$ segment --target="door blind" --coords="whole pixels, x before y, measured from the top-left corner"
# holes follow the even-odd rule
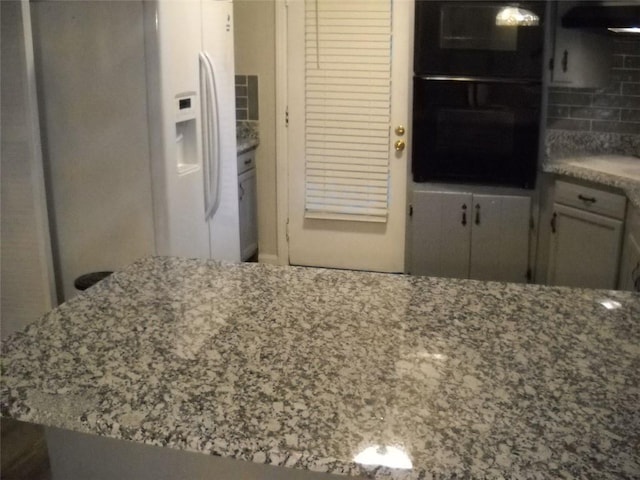
[[[305,7],[305,218],[337,219],[387,222],[389,171],[389,135],[391,88],[391,0],[305,0]]]

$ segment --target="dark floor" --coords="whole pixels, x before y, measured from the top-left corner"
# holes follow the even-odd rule
[[[0,479],[5,480],[51,480],[51,475],[48,455],[43,428],[35,425],[2,418],[0,426],[1,439],[0,444]]]

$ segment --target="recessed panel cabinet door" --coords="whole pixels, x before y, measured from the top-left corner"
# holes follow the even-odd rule
[[[564,86],[578,88],[588,88],[601,87],[608,84],[612,59],[612,38],[608,35],[586,29],[574,28],[563,28],[561,24],[561,17],[580,2],[553,2],[555,23],[554,50],[552,62],[551,79],[551,86]]]
[[[620,276],[618,288],[621,290],[633,291],[640,292],[640,247],[632,235],[628,234],[625,241],[623,254],[622,255]]]
[[[576,287],[612,289],[616,287],[622,228],[623,221],[614,219],[555,203],[552,224],[552,231],[550,247],[549,273],[548,284],[553,285],[563,285]]]
[[[527,282],[531,201],[529,197],[521,196],[474,194],[473,198],[470,271],[469,278],[483,280],[518,282]]]
[[[415,191],[413,195],[412,202],[413,209],[411,235],[411,251],[410,274],[461,278],[468,278],[471,234],[471,215],[472,195],[467,193]]]
[[[238,179],[239,197],[240,223],[240,236],[241,258],[244,262],[251,257],[257,250],[258,246],[257,215],[256,168],[253,168],[240,175]]]

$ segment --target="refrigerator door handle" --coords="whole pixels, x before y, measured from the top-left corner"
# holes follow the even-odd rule
[[[210,195],[210,156],[210,132],[208,106],[209,102],[208,98],[208,94],[206,61],[202,51],[199,55],[200,77],[201,120],[202,140],[202,147],[204,195],[204,200],[205,222],[207,218],[206,215],[209,209]]]
[[[215,72],[212,61],[206,52],[200,52],[199,56],[201,63],[204,68],[205,87],[206,95],[202,95],[205,105],[203,112],[203,126],[206,137],[203,141],[204,159],[203,158],[205,178],[205,220],[211,218],[218,208],[219,202],[220,153],[218,106],[217,92],[215,82]]]

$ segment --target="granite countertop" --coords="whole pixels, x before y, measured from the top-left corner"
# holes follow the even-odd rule
[[[622,190],[630,201],[635,207],[640,208],[640,158],[622,155],[604,155],[575,154],[547,159],[543,166],[543,172],[558,174],[592,182]]]
[[[628,292],[604,291],[252,264],[224,264],[205,260],[153,257],[140,260],[79,295],[2,344],[1,414],[17,419],[82,432],[287,467],[380,478],[506,478],[529,479],[584,478],[640,478],[640,295]],[[365,466],[359,452],[385,453],[409,469]]]
[[[256,148],[259,146],[259,129],[258,122],[256,121],[241,120],[236,122],[237,154],[241,154]]]

